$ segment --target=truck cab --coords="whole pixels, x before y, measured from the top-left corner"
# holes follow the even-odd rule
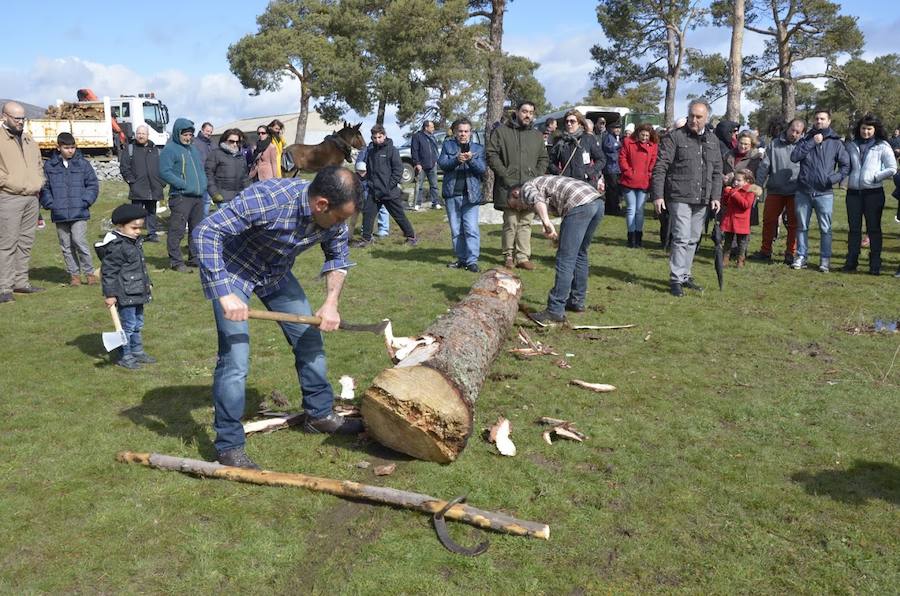
[[[129,140],[134,138],[134,130],[141,125],[147,125],[149,129],[149,138],[155,145],[162,146],[168,141],[170,135],[167,131],[167,125],[169,121],[169,112],[167,106],[155,97],[155,93],[141,93],[136,95],[124,95],[110,99],[111,114],[116,120]]]

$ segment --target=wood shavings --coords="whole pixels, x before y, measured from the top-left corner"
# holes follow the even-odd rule
[[[495,425],[491,427],[489,435],[489,441],[495,445],[501,455],[512,457],[516,455],[517,450],[510,438],[511,430],[510,421],[504,417],[500,417]]]
[[[344,400],[351,400],[355,398],[354,392],[356,383],[352,376],[344,375],[340,377],[339,382],[341,389],[339,397]]]
[[[615,391],[616,387],[612,385],[599,383],[593,383],[587,382],[580,380],[576,379],[571,381],[570,380],[570,384],[588,389],[599,393],[603,393]]]

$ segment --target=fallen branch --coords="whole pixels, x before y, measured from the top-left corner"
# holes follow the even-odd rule
[[[588,389],[596,392],[603,393],[615,391],[616,387],[612,385],[607,384],[595,383],[591,383],[576,379],[571,381],[570,380],[570,384]]]
[[[622,329],[626,329],[636,327],[636,324],[626,324],[624,325],[580,325],[572,326],[572,330],[605,330]]]
[[[177,471],[205,477],[216,478],[261,485],[300,487],[345,498],[366,500],[434,514],[440,511],[447,505],[447,501],[419,493],[295,473],[284,473],[268,471],[260,471],[224,466],[218,463],[156,454],[123,451],[116,456],[120,463],[136,463],[159,469]],[[463,504],[456,504],[444,513],[444,517],[466,523],[477,527],[515,535],[532,537],[549,540],[549,525],[519,519],[500,513],[479,509]]]

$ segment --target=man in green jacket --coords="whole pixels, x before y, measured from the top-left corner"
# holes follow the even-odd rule
[[[536,107],[531,101],[522,101],[517,107],[514,118],[506,124],[502,124],[490,134],[486,151],[488,163],[495,176],[493,192],[494,208],[503,211],[502,250],[507,268],[517,267],[528,270],[536,268],[531,261],[531,229],[534,213],[510,208],[507,204],[509,189],[546,173],[549,161],[541,132],[532,128]]]

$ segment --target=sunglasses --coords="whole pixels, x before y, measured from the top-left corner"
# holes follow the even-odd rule
[[[228,144],[238,144],[240,140],[236,139],[230,139],[225,141],[227,145]]]
[[[576,124],[578,123],[577,119],[566,119],[565,122],[567,124]]]

